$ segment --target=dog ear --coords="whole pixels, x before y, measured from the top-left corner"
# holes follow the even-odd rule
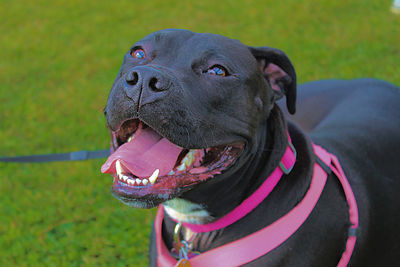
[[[257,60],[260,66],[260,67],[274,92],[275,99],[281,99],[285,94],[286,98],[286,102],[288,110],[291,114],[294,114],[296,110],[296,100],[297,92],[296,75],[295,70],[291,62],[285,53],[279,49],[267,47],[249,47],[250,51]]]

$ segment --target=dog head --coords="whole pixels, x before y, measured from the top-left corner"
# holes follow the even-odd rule
[[[144,208],[150,208],[194,188],[200,183],[219,178],[222,173],[234,172],[257,144],[255,140],[259,127],[267,118],[277,99],[285,95],[289,112],[294,113],[296,96],[296,77],[294,69],[286,55],[280,50],[265,47],[257,48],[244,45],[238,41],[218,35],[171,29],[152,33],[135,44],[124,57],[123,63],[110,92],[105,110],[106,121],[111,133],[113,153],[102,167],[102,172],[113,174],[114,180],[112,189],[113,195],[128,205]]]

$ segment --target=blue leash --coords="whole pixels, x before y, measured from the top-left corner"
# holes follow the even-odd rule
[[[104,158],[110,156],[110,149],[106,149],[104,150],[88,151],[84,150],[67,153],[47,154],[37,155],[22,156],[8,157],[0,157],[0,162],[28,163],[41,163],[45,162],[66,161],[78,161],[91,159]]]

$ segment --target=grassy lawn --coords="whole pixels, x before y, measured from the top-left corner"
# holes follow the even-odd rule
[[[84,1],[80,0],[26,1],[0,0],[0,156],[23,155],[101,149],[108,147],[109,138],[102,112],[109,90],[118,71],[123,55],[135,41],[151,32],[164,28],[185,28],[195,31],[216,33],[240,40],[246,44],[257,46],[267,45],[280,48],[288,53],[297,70],[299,82],[328,78],[376,77],[400,85],[400,16],[390,13],[391,0],[381,0],[261,1],[232,0],[224,1]],[[112,177],[100,174],[101,159],[83,162],[36,164],[0,164],[0,266],[147,266],[148,239],[155,210],[139,210],[125,207],[110,195]]]

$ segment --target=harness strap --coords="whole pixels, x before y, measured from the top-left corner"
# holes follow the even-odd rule
[[[288,213],[270,225],[256,232],[245,237],[224,245],[205,252],[188,260],[192,266],[218,266],[222,263],[226,266],[239,266],[250,262],[266,254],[281,244],[297,231],[307,218],[314,208],[325,186],[328,175],[320,165],[316,163],[313,169],[313,175],[310,187],[301,202],[297,205]],[[350,221],[352,225],[350,229],[345,251],[337,266],[342,267],[347,265],[349,261],[355,245],[356,237],[354,233],[358,226],[358,212],[356,202],[350,186],[342,170],[336,157],[317,145],[313,144],[314,152],[321,160],[325,164],[330,167],[337,176],[342,185],[349,205]],[[155,221],[155,228],[157,248],[157,263],[159,267],[175,266],[178,262],[170,253],[162,238],[162,223],[164,212],[162,205],[159,206]]]
[[[351,225],[349,229],[347,242],[346,243],[346,248],[337,266],[339,267],[343,267],[347,266],[349,262],[353,252],[355,245],[357,236],[357,232],[359,225],[359,220],[358,209],[355,197],[350,185],[345,175],[343,170],[340,165],[338,160],[335,155],[331,155],[333,165],[331,165],[332,170],[338,178],[343,188],[349,208],[349,218]]]
[[[346,248],[337,266],[339,267],[343,267],[347,266],[349,262],[353,252],[355,246],[356,240],[357,231],[359,226],[359,220],[358,209],[355,197],[347,178],[336,156],[328,152],[321,147],[317,145],[313,144],[314,150],[316,155],[320,158],[323,153],[329,155],[331,162],[328,166],[336,176],[340,182],[342,186],[349,208],[349,219],[351,224],[349,228],[348,234],[348,238],[346,242]],[[326,161],[323,162],[326,163]]]

